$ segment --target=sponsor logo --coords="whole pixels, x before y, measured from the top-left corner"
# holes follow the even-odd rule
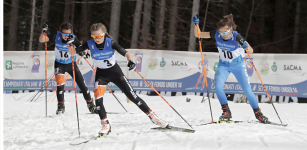
[[[109,47],[109,44],[107,42],[107,47]]]
[[[58,37],[58,40],[60,40],[60,37]]]
[[[33,73],[39,73],[40,61],[39,55],[32,55],[33,61],[33,63],[31,71]]]
[[[176,61],[170,61],[173,63],[170,65],[175,66],[188,66],[186,62]]]
[[[25,65],[24,62],[14,62],[11,60],[6,60],[5,66],[6,70],[13,70],[13,68],[16,69],[25,69],[29,67]]]
[[[95,48],[93,44],[92,47],[93,50]]]
[[[180,67],[180,69],[185,69],[180,71],[189,71],[193,68],[189,68],[188,64],[186,62],[180,61],[171,61],[171,66],[176,67]]]
[[[163,57],[162,60],[160,62],[160,67],[164,67],[166,64],[166,62]]]
[[[268,74],[270,69],[269,68],[269,64],[266,60],[262,60],[264,61],[261,61],[260,66],[262,75],[263,74]]]
[[[10,60],[6,60],[5,67],[6,65],[6,70],[12,70],[12,61]]]
[[[300,65],[284,65],[284,66],[283,70],[288,71],[293,71],[293,73],[302,73],[302,70]]]
[[[284,70],[293,70],[302,71],[302,69],[300,65],[284,65]]]
[[[214,66],[214,70],[215,72],[218,68],[218,62],[215,62]]]
[[[245,65],[248,76],[252,76],[253,74],[253,70],[254,70],[251,60],[252,62],[253,58],[244,58],[245,62]]]
[[[150,57],[150,58],[148,62],[148,65],[149,69],[153,69],[151,70],[155,69],[158,64],[158,61],[156,57],[154,56]]]
[[[53,66],[54,63],[54,59],[51,57],[49,57],[47,63],[47,70],[52,70],[52,69],[54,65]]]
[[[142,63],[143,55],[144,54],[138,53],[135,54],[135,58],[136,70],[140,72],[141,72]]]
[[[272,71],[275,72],[277,71],[277,67],[276,62],[273,62],[273,65],[271,67]]]

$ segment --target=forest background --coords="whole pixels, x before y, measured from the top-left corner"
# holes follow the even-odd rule
[[[4,51],[35,51],[44,50],[44,44],[38,43],[38,38],[42,31],[41,27],[46,21],[49,26],[49,33],[56,33],[63,22],[68,22],[74,25],[73,32],[78,38],[83,43],[91,39],[90,34],[90,26],[94,23],[102,23],[106,26],[109,33],[122,47],[127,48],[185,51],[199,51],[198,42],[194,35],[193,31],[195,26],[192,22],[192,17],[195,13],[199,13],[200,21],[199,26],[202,31],[217,30],[217,22],[224,16],[232,13],[237,26],[237,30],[250,44],[256,53],[307,53],[307,10],[307,0],[3,0],[4,16]],[[203,51],[210,52],[215,52],[217,51],[214,39],[202,39]],[[48,42],[48,50],[54,50],[54,43]]]

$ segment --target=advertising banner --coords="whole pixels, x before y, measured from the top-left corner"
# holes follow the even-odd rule
[[[155,88],[159,91],[186,92],[198,92],[205,93],[207,92],[205,80],[205,76],[202,69],[202,60],[200,52],[187,52],[173,51],[129,49],[128,51],[132,54],[136,65],[136,70]],[[255,69],[257,70],[270,95],[275,95],[297,97],[307,97],[307,55],[301,54],[251,54],[251,59],[245,56],[244,63],[251,87],[254,93],[258,95],[266,95],[265,91]],[[4,90],[38,90],[44,85],[45,79],[45,55],[43,51],[39,52],[35,51],[29,52],[17,52],[5,51],[4,54]],[[152,91],[151,87],[134,71],[128,71],[126,58],[116,53],[117,62],[129,80],[131,84],[136,91]],[[209,53],[203,53],[209,92],[215,94],[215,87],[214,82],[215,72],[218,68],[219,57],[219,53]],[[94,90],[95,74],[83,58],[79,61],[78,66],[84,77],[86,83],[90,90]],[[242,89],[234,75],[230,74],[224,86],[225,93],[234,94],[243,94]],[[48,77],[52,76],[54,72],[54,52],[48,52],[48,60],[47,65]],[[73,90],[73,81],[70,75],[65,84],[65,90]],[[50,91],[56,89],[56,81],[52,78],[51,84],[48,88]],[[119,90],[112,82],[108,86],[113,90]],[[92,59],[87,60],[94,66]],[[251,60],[254,62],[256,69],[252,64]]]

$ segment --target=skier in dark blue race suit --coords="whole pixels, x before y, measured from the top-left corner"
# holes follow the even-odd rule
[[[41,35],[40,36],[39,41],[42,43],[50,41],[48,40],[55,41],[55,65],[54,63],[55,72],[54,72],[57,84],[57,92],[58,108],[56,112],[56,114],[61,114],[65,112],[64,97],[64,89],[65,81],[64,76],[66,72],[73,76],[72,63],[71,53],[70,50],[69,46],[71,45],[75,47],[79,47],[81,44],[77,38],[72,34],[72,30],[73,28],[71,24],[69,23],[64,23],[60,26],[60,30],[59,32],[58,30],[56,34],[49,34],[47,35],[46,32],[48,29],[48,25],[45,23],[43,26],[43,31]],[[76,82],[83,94],[85,101],[86,99],[88,109],[92,113],[97,113],[96,108],[94,104],[89,91],[84,81],[84,79],[76,63],[77,59],[76,55],[73,56],[74,62],[75,76]],[[47,36],[46,41],[45,40],[45,35]]]
[[[96,23],[91,26],[91,35],[93,39],[88,41],[80,47],[76,48],[76,52],[80,55],[85,55],[85,50],[89,49],[92,57],[97,68],[95,80],[95,88],[94,92],[95,96],[96,106],[101,122],[102,128],[99,132],[99,137],[105,137],[111,132],[111,127],[108,120],[106,111],[103,104],[104,96],[108,83],[112,82],[122,90],[126,96],[142,110],[150,119],[154,124],[158,125],[163,128],[168,126],[167,122],[159,118],[135,92],[132,87],[128,80],[123,73],[117,62],[115,55],[115,51],[127,58],[128,62],[129,71],[134,70],[135,68],[135,64],[132,60],[132,55],[123,48],[109,36],[105,26],[100,23]]]
[[[257,100],[251,88],[250,83],[244,63],[245,48],[250,52],[248,53],[253,53],[252,47],[243,38],[236,30],[236,24],[234,23],[232,14],[226,16],[218,22],[218,29],[213,31],[207,32],[200,32],[200,38],[215,38],[217,47],[219,52],[219,61],[218,68],[215,75],[215,83],[216,93],[222,107],[223,112],[221,116],[220,115],[220,120],[229,120],[232,118],[231,111],[230,111],[225,93],[223,89],[225,83],[230,73],[233,73],[236,78],[241,86],[243,91],[255,113],[255,117],[260,121],[264,123],[268,123],[268,118],[263,115],[260,108],[259,108]],[[196,24],[199,23],[199,20],[195,15],[192,22]],[[198,37],[197,29],[195,26],[194,32],[196,37]]]

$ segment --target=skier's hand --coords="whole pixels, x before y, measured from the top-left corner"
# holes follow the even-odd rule
[[[70,43],[74,42],[74,38],[73,35],[69,35],[67,39],[67,43]]]
[[[242,46],[243,49],[248,49],[248,43],[246,42],[244,42]]]
[[[86,55],[86,52],[84,51],[80,52],[77,54],[82,57]]]
[[[47,32],[48,28],[48,24],[46,23],[44,23],[42,27],[42,30],[44,33]]]
[[[134,70],[135,70],[136,66],[134,62],[130,60],[129,61],[127,66],[129,67],[129,71]]]
[[[193,22],[194,24],[198,24],[199,22],[199,18],[195,15],[193,18]]]

